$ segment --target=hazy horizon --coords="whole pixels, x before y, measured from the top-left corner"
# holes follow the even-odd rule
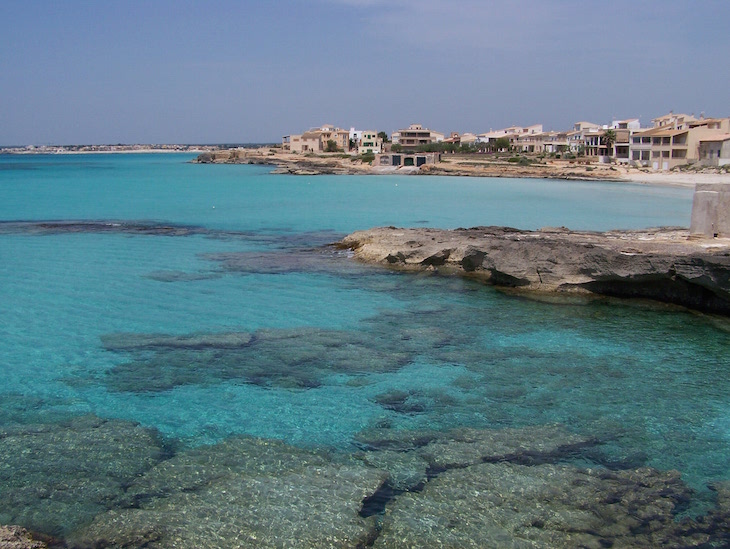
[[[730,50],[730,38],[725,28],[730,6],[726,1],[649,0],[639,3],[621,0],[608,4],[561,0],[551,3],[528,0],[494,4],[476,0],[449,2],[433,0],[325,0],[266,2],[159,2],[90,3],[73,0],[60,4],[38,1],[0,4],[0,70],[0,145],[269,143],[324,123],[390,132],[416,122],[445,133],[453,131],[479,133],[507,126],[542,123],[546,130],[565,130],[581,119],[604,124],[614,119],[639,118],[643,125],[671,110],[694,115],[729,116],[730,73],[725,53]]]

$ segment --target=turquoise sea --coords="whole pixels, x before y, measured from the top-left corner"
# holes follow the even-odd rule
[[[191,154],[109,155],[0,156],[0,524],[19,524],[50,535],[86,541],[94,536],[85,529],[112,516],[147,521],[165,504],[203,495],[192,489],[175,492],[177,476],[131,501],[129,494],[167,464],[242,440],[269,441],[287,455],[305,452],[356,461],[376,447],[371,433],[448,433],[462,428],[491,433],[559,424],[567,433],[593,442],[550,462],[610,470],[649,467],[662,471],[677,470],[692,495],[675,515],[700,515],[715,504],[714,484],[730,479],[730,326],[725,320],[651,303],[600,299],[546,303],[508,295],[475,282],[430,274],[401,274],[355,263],[346,252],[328,246],[351,231],[384,225],[450,228],[497,224],[529,229],[551,226],[596,230],[689,225],[691,189],[577,181],[399,176],[274,176],[266,166],[190,165]],[[394,486],[374,516],[399,500]],[[216,546],[239,546],[228,539]]]

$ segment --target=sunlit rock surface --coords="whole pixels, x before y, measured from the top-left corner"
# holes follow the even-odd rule
[[[215,446],[197,449],[162,464],[132,486],[130,490],[136,497],[135,508],[110,511],[98,517],[91,525],[70,538],[71,547],[227,548],[246,547],[363,547],[376,536],[376,519],[360,515],[363,501],[379,489],[386,478],[385,472],[348,460],[332,460],[318,452],[298,449],[279,442],[254,439],[235,439]]]
[[[43,541],[33,539],[33,536],[25,529],[15,526],[0,526],[0,548],[5,549],[44,549],[49,546]]]
[[[621,469],[587,467],[583,454],[601,442],[576,434],[557,424],[516,429],[455,429],[444,432],[376,428],[363,431],[357,438],[362,450],[352,454],[296,447],[281,441],[237,436],[211,446],[201,446],[165,456],[150,451],[144,430],[119,422],[107,422],[94,418],[81,418],[62,429],[40,426],[27,429],[23,437],[41,436],[45,454],[55,456],[56,471],[33,466],[2,495],[11,497],[34,490],[53,490],[45,497],[12,502],[19,510],[36,504],[35,515],[2,516],[28,527],[39,516],[67,513],[79,517],[62,532],[64,546],[74,549],[137,547],[151,548],[338,547],[548,548],[659,547],[725,547],[730,541],[730,482],[713,484],[717,505],[700,517],[681,517],[693,495],[677,471],[662,471],[648,467]],[[8,457],[10,448],[25,459],[40,447],[6,433],[3,458]],[[60,524],[50,521],[32,528],[47,534]],[[59,508],[44,507],[46,501],[60,500]],[[17,547],[42,548],[37,544]]]
[[[406,269],[436,269],[464,274],[487,281],[494,285],[540,292],[579,292],[621,297],[648,298],[715,313],[730,314],[730,239],[690,239],[688,230],[670,228],[639,231],[611,231],[603,233],[572,231],[563,228],[525,231],[503,227],[480,227],[451,230],[425,229],[405,229],[387,227],[352,233],[341,242],[342,246],[352,249],[359,260]]]
[[[526,466],[509,463],[483,463],[444,472],[427,484],[422,492],[401,494],[386,513],[382,532],[374,547],[451,547],[455,548],[510,547],[514,548],[589,547],[647,547],[690,546],[707,541],[708,537],[700,534],[679,539],[680,527],[674,521],[674,512],[690,495],[676,472],[660,472],[649,469],[614,472],[553,465]]]
[[[4,430],[0,434],[0,524],[20,524],[32,530],[59,536],[91,519],[97,514],[120,504],[125,497],[124,491],[127,485],[164,458],[164,450],[155,433],[132,423],[119,420],[104,420],[90,415],[65,422],[29,425]]]

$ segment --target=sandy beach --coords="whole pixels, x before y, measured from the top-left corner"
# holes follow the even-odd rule
[[[730,184],[730,173],[703,173],[681,172],[646,172],[634,169],[626,169],[626,171],[621,177],[628,182],[655,185],[687,187],[693,187],[697,184]]]

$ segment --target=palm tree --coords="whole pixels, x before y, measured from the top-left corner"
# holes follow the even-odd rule
[[[614,144],[616,140],[616,132],[612,129],[608,129],[604,131],[602,141],[607,150],[606,156],[612,156],[611,152]]]

